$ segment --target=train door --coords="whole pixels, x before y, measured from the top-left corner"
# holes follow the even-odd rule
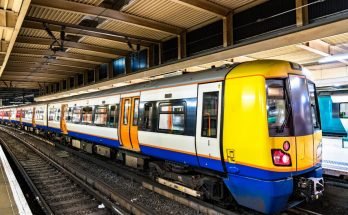
[[[128,97],[126,98],[122,98],[121,103],[121,110],[119,127],[120,141],[122,146],[127,149],[138,151],[140,150],[139,146],[138,137],[138,115],[140,99],[139,97]]]
[[[62,104],[61,107],[60,125],[61,132],[64,134],[68,134],[68,132],[66,122],[66,117],[68,114],[68,105],[66,104]]]
[[[37,108],[33,107],[32,112],[32,127],[36,127],[36,123],[35,119],[36,113],[35,114],[36,110],[36,109]]]
[[[294,132],[296,140],[296,159],[297,171],[303,170],[313,166],[314,158],[313,154],[314,152],[314,144],[313,129],[311,104],[307,83],[305,76],[293,75],[289,75],[290,86],[291,94],[290,98],[292,110],[294,128]]]
[[[196,146],[197,154],[200,166],[206,168],[213,169],[219,171],[223,171],[223,165],[221,160],[220,143],[221,133],[220,135],[221,117],[222,82],[216,82],[214,83],[202,84],[198,86],[198,94],[196,138]]]

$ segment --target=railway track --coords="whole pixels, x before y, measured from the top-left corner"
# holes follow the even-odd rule
[[[33,145],[28,141],[8,129],[1,127],[0,140],[18,168],[27,183],[35,195],[41,207],[46,214],[154,214],[152,210],[143,206],[133,202],[122,194],[117,192],[111,187],[105,184],[94,177],[81,170],[76,166],[68,164],[64,162],[64,156],[44,153],[39,147]]]
[[[77,180],[68,174],[53,161],[24,144],[18,144],[20,141],[5,133],[1,133],[0,141],[5,147],[7,151],[11,156],[27,182],[29,182],[30,186],[40,200],[40,203],[44,211],[48,214],[92,214],[99,215],[112,214],[112,211],[104,206],[104,204],[111,206],[113,204],[107,200],[96,195],[93,190],[88,188],[85,184]]]
[[[317,212],[306,209],[304,209],[300,207],[295,207],[287,210],[290,214],[303,215],[322,215],[321,213],[317,213]]]
[[[208,203],[198,199],[183,195],[182,193],[157,183],[138,171],[130,169],[120,164],[93,156],[59,144],[55,144],[49,141],[28,132],[18,132],[18,130],[10,127],[1,126],[0,130],[10,132],[18,138],[25,139],[35,145],[44,145],[46,148],[49,145],[54,145],[59,149],[61,150],[61,154],[67,153],[76,157],[70,156],[65,158],[66,161],[78,163],[86,170],[88,169],[92,171],[96,171],[92,173],[101,177],[104,174],[102,169],[110,171],[105,178],[114,178],[110,175],[111,172],[123,178],[122,180],[127,180],[134,184],[138,183],[142,187],[149,192],[158,194],[167,198],[161,198],[161,204],[166,204],[164,199],[168,199],[171,201],[181,205],[182,212],[178,214],[213,214],[220,215],[218,214],[235,215],[246,211],[249,209],[242,209],[242,211],[233,211],[225,209],[213,204]],[[165,214],[176,214],[177,207],[172,211],[166,207]],[[110,185],[117,186],[113,181],[109,180]],[[156,214],[156,210],[152,210],[151,214]],[[132,203],[135,203],[142,200],[136,200]],[[189,210],[185,209],[185,207],[192,208]],[[77,160],[75,157],[79,158],[81,160]],[[112,179],[116,181],[121,179]],[[153,193],[150,198],[154,197]],[[101,170],[100,172],[95,170]],[[163,212],[159,213],[163,215]],[[133,201],[135,198],[132,198]]]

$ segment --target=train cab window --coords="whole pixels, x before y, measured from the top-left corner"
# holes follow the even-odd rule
[[[185,127],[185,104],[182,102],[178,103],[160,103],[159,108],[159,118],[158,129],[165,132],[172,133],[181,133],[184,131]]]
[[[98,126],[106,126],[107,122],[107,112],[108,114],[107,106],[98,106],[95,111],[95,115],[94,124]]]
[[[348,118],[348,103],[340,103],[339,106],[339,114],[340,118]]]
[[[313,127],[316,129],[320,128],[319,117],[317,101],[315,87],[313,83],[308,83],[308,87],[310,99],[311,108],[312,116]]]
[[[133,109],[134,107],[133,114],[133,126],[137,126],[138,125],[139,109],[139,99],[137,98],[138,99],[134,99],[134,105]]]
[[[217,91],[215,92],[207,92],[203,93],[203,103],[202,128],[202,132],[201,136],[204,137],[216,138],[217,136],[218,115],[218,110],[219,92]]]
[[[288,105],[288,101],[285,87],[285,83],[284,80],[267,80],[267,101],[268,123],[271,136],[276,135],[278,135],[284,132],[285,126],[286,128],[289,114]]]
[[[124,105],[123,118],[123,124],[126,125],[128,124],[128,118],[130,105],[130,101],[131,100],[127,99],[124,101]]]
[[[81,108],[79,107],[75,107],[73,110],[72,118],[72,122],[75,123],[80,123],[81,121]]]
[[[119,108],[119,104],[115,105],[110,105],[109,110],[109,114],[108,127],[116,127],[118,126],[118,122]]]
[[[56,108],[50,108],[49,111],[49,116],[48,121],[53,121],[55,117],[56,112]]]
[[[85,107],[82,110],[82,123],[89,124],[93,123],[92,122],[93,110],[93,108],[89,106]]]
[[[153,125],[152,127],[153,115],[153,104],[151,103],[146,103],[144,106],[144,117],[143,128],[146,129],[152,129]]]

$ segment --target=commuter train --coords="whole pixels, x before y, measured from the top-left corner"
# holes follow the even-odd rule
[[[348,93],[332,93],[324,92],[318,97],[319,103],[320,111],[322,126],[323,135],[326,136],[343,137],[347,137],[348,125]]]
[[[3,123],[9,123],[34,132],[47,135],[79,149],[117,159],[132,167],[145,169],[158,182],[196,197],[216,202],[223,203],[235,201],[239,204],[264,213],[275,213],[284,210],[299,199],[314,200],[323,194],[323,183],[321,163],[321,126],[315,85],[304,74],[300,65],[291,62],[272,60],[259,60],[218,68],[213,68],[206,71],[161,79],[139,84],[33,104],[1,109],[1,119]]]

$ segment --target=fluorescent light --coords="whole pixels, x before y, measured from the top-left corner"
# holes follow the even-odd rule
[[[328,56],[323,58],[319,60],[319,63],[326,63],[336,61],[348,59],[348,54],[338,54],[336,55]]]

